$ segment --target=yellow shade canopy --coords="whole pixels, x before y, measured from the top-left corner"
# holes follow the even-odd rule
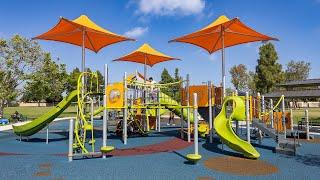
[[[245,43],[260,41],[277,40],[277,39],[260,33],[252,29],[241,22],[238,18],[230,19],[224,15],[222,15],[210,24],[203,28],[198,31],[192,33],[172,40],[169,42],[182,42],[192,44],[203,48],[209,52],[210,54],[214,52],[223,48]]]
[[[153,48],[148,44],[144,43],[146,44],[144,44],[136,50],[126,55],[121,57],[114,60],[112,61],[125,61],[139,63],[143,64],[148,65],[151,67],[156,64],[162,62],[172,60],[180,60],[177,58],[175,58],[164,54],[158,51]]]
[[[61,17],[59,23],[47,32],[33,38],[33,39],[37,39],[50,40],[68,43],[73,44],[78,46],[82,46],[93,51],[97,53],[101,49],[106,46],[122,41],[133,40],[129,38],[116,34],[101,27],[96,24],[92,21],[85,15],[81,15],[81,16],[74,20],[69,20],[65,18]]]

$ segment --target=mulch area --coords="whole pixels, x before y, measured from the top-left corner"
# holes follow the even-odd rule
[[[254,160],[236,157],[228,156],[222,156],[220,157],[214,157],[210,158],[205,161],[204,162],[204,166],[212,170],[219,171],[225,173],[237,175],[253,176],[258,175],[266,175],[276,173],[280,170],[275,166],[269,163],[262,160]]]

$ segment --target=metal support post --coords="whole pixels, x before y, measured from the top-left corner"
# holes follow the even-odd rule
[[[251,140],[250,139],[250,114],[249,107],[250,109],[249,104],[249,94],[250,93],[246,92],[246,126],[247,134],[246,132],[247,136],[247,141],[249,144]]]
[[[191,129],[190,125],[191,127],[190,118],[190,94],[189,90],[190,80],[189,74],[187,74],[186,81],[187,79],[186,88],[186,92],[187,108],[188,106],[187,111],[187,138],[188,142],[191,142],[191,136],[190,127]]]
[[[123,117],[123,140],[124,144],[127,144],[127,109],[128,111],[127,106],[127,83],[126,78],[127,80],[127,75],[125,71],[124,76],[124,80],[123,78],[124,84],[124,102]]]
[[[69,147],[68,156],[68,160],[70,163],[73,159],[73,143],[74,127],[74,120],[72,119],[70,119],[69,124]]]
[[[309,127],[309,116],[308,109],[306,109],[305,112],[306,128],[306,136],[307,140],[310,140]]]
[[[209,107],[208,105],[209,111],[209,139],[210,137],[209,142],[212,143],[213,141],[213,125],[212,110],[212,82],[210,81],[208,81],[208,103]]]
[[[270,114],[271,128],[274,128],[274,116],[273,113],[274,115],[273,110],[274,107],[273,106],[273,101],[274,100],[270,99],[270,105],[271,113]]]
[[[284,132],[284,137],[286,140],[286,129],[285,114],[285,101],[283,96],[282,103],[282,124]]]
[[[194,111],[193,115],[194,119],[194,144],[195,154],[198,155],[198,114],[197,99],[197,93],[193,93],[193,101]]]

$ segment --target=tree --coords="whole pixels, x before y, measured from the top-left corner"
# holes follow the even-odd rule
[[[77,68],[73,69],[71,73],[69,74],[67,84],[67,92],[68,94],[72,91],[77,89],[77,85],[79,76],[81,73],[79,69],[79,68],[75,67]],[[101,85],[104,85],[104,78],[101,72],[99,70],[95,73],[97,73],[98,79],[98,85],[99,91],[102,91],[102,89]],[[95,78],[93,82],[91,78],[92,77],[87,76],[86,87],[90,88],[91,86],[91,80],[92,82],[92,88],[95,88],[91,90],[96,90],[97,84],[96,80]],[[87,72],[92,72],[90,68],[87,68]]]
[[[246,91],[248,89],[248,85],[249,75],[248,75],[246,66],[244,64],[240,64],[232,67],[229,72],[230,72],[231,76],[231,81],[236,89],[240,91]]]
[[[28,82],[27,80],[22,100],[25,101],[35,101],[39,102],[43,100],[47,102],[57,102],[62,100],[62,93],[66,91],[67,77],[66,67],[65,64],[58,64],[53,61],[50,54],[46,52],[43,62],[36,72],[30,75]]]
[[[160,83],[165,84],[166,83],[170,83],[174,81],[173,79],[166,68],[165,67],[161,74],[161,79]]]
[[[258,92],[263,93],[267,93],[271,91],[274,87],[277,84],[283,81],[284,77],[281,64],[278,63],[278,56],[274,46],[272,43],[268,43],[263,45],[259,48],[259,55],[258,64],[256,67],[255,81],[255,85],[257,89]]]
[[[285,71],[285,79],[286,81],[301,80],[307,79],[309,76],[310,71],[311,69],[311,65],[309,62],[301,61],[296,61],[291,60],[287,65],[287,67]]]
[[[67,84],[67,92],[68,94],[74,90],[78,89],[77,88],[77,84],[78,78],[81,72],[80,72],[79,68],[75,67],[77,68],[73,69],[71,73],[69,74]]]
[[[23,84],[26,79],[26,75],[30,74],[36,70],[42,62],[44,56],[43,52],[37,42],[22,37],[18,35],[14,35],[11,39],[6,40],[4,39],[0,39],[0,116],[3,117],[3,110],[4,104],[9,102],[17,98],[19,94],[18,86]]]
[[[251,94],[253,94],[257,93],[257,91],[255,83],[255,72],[251,71],[249,71],[248,76],[248,90],[249,90]]]

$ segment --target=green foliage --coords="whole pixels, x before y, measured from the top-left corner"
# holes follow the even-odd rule
[[[69,74],[67,84],[67,94],[68,94],[74,90],[78,89],[77,88],[77,84],[78,78],[81,72],[80,72],[79,68],[75,67],[77,68],[73,69],[71,73]]]
[[[272,43],[268,43],[263,45],[259,48],[259,54],[258,65],[256,66],[255,83],[256,88],[258,92],[264,93],[268,93],[269,92],[273,89],[275,85],[283,81],[284,77],[282,70],[282,65],[278,63],[278,56],[274,46]]]
[[[17,98],[19,94],[18,86],[22,85],[28,75],[33,73],[39,66],[43,62],[44,54],[38,43],[29,39],[22,37],[18,35],[14,35],[13,37],[7,40],[3,39],[0,39],[0,117],[3,113],[3,108],[4,104],[9,102]]]
[[[309,73],[311,69],[311,65],[309,62],[301,61],[296,61],[291,60],[287,65],[287,67],[285,71],[285,79],[286,81],[301,80],[307,79],[309,75]]]
[[[62,94],[66,89],[67,79],[67,75],[66,68],[65,64],[58,64],[53,61],[50,54],[46,52],[44,60],[40,67],[34,73],[29,76],[29,79],[26,84],[22,100],[27,102],[30,101],[34,101],[39,102],[43,100],[47,102],[57,102],[62,100]]]
[[[249,74],[248,76],[247,67],[243,64],[238,64],[240,65],[235,65],[230,69],[231,79],[232,77],[231,81],[236,89],[240,91],[246,91],[248,88]]]
[[[257,93],[255,82],[255,72],[251,71],[249,71],[248,76],[248,89],[251,94],[253,94]]]
[[[164,84],[167,83],[172,83],[174,80],[171,76],[166,68],[165,67],[161,74],[161,79],[160,83]]]
[[[180,75],[179,74],[179,69],[177,68],[175,69],[174,78],[171,76],[166,68],[164,68],[161,75],[161,79],[160,83],[164,84],[169,83],[180,81],[182,79]],[[174,85],[170,86],[172,87],[166,88],[161,90],[162,92],[168,95],[174,99],[178,101],[180,100],[180,85],[178,84]]]
[[[77,88],[77,84],[79,76],[81,72],[80,72],[79,68],[76,67],[73,71],[69,74],[67,84],[67,92],[68,94],[74,90],[78,89]],[[101,85],[104,85],[104,78],[101,72],[99,70],[96,72],[98,76],[98,89],[100,93],[103,89]],[[97,85],[96,79],[91,79],[91,77],[87,76],[86,81],[86,87],[90,88],[91,86],[91,80],[92,82],[92,87],[95,92]],[[87,72],[92,72],[90,68],[87,68]]]

